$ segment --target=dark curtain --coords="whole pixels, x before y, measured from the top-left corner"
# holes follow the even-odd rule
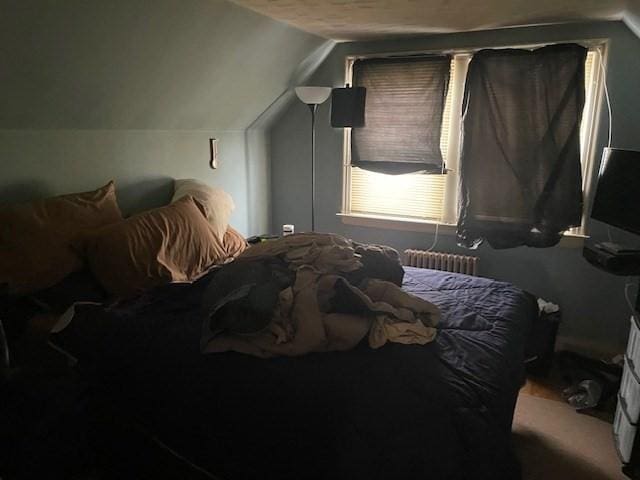
[[[428,56],[426,57],[382,58],[358,60],[353,65],[353,85],[367,88],[365,115],[365,127],[352,129],[352,165],[368,170],[390,174],[399,174],[423,171],[430,173],[441,173],[443,162],[440,146],[441,125],[450,72],[451,56]]]
[[[575,43],[543,47],[532,51],[516,49],[482,50],[474,55],[467,74],[463,107],[463,140],[461,158],[461,191],[457,238],[461,245],[475,249],[485,238],[493,248],[509,248],[518,246],[549,247],[559,242],[562,232],[571,227],[580,225],[582,212],[582,188],[579,133],[584,102],[584,69],[587,50]]]

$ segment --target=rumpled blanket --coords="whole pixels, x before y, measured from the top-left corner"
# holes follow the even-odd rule
[[[259,244],[248,249],[233,263],[225,266],[213,279],[203,295],[203,330],[200,349],[205,353],[222,352],[231,350],[265,358],[282,355],[295,356],[308,353],[351,349],[367,336],[371,348],[379,348],[388,341],[407,344],[426,344],[434,339],[440,312],[434,304],[405,292],[400,288],[403,272],[397,251],[385,246],[359,244],[336,235],[324,234],[298,234]]]

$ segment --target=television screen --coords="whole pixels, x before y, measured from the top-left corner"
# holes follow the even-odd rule
[[[591,217],[600,221],[640,235],[640,152],[625,150],[605,148]]]

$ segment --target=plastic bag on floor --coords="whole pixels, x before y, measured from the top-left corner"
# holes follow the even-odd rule
[[[596,380],[584,380],[575,385],[574,385],[564,390],[563,395],[567,400],[568,403],[577,410],[597,407],[602,394],[602,387]]]

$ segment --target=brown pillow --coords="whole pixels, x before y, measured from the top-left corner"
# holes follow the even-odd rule
[[[223,238],[223,242],[225,251],[229,258],[237,258],[248,246],[248,245],[245,239],[241,234],[231,227],[229,226]]]
[[[90,229],[121,221],[122,216],[116,200],[114,183],[110,182],[96,191],[59,196],[24,204],[4,207],[0,208],[0,285],[6,284],[11,294],[27,294],[55,285],[71,273],[82,268],[82,260],[74,251],[71,244],[78,235]]]
[[[227,247],[218,240],[213,229],[206,219],[200,206],[190,195],[169,205],[139,214],[119,223],[98,229],[86,235],[80,242],[80,246],[85,254],[92,272],[108,292],[116,297],[129,297],[155,286],[170,282],[193,281],[208,271],[213,265],[224,262],[230,257],[235,243],[230,241]]]

